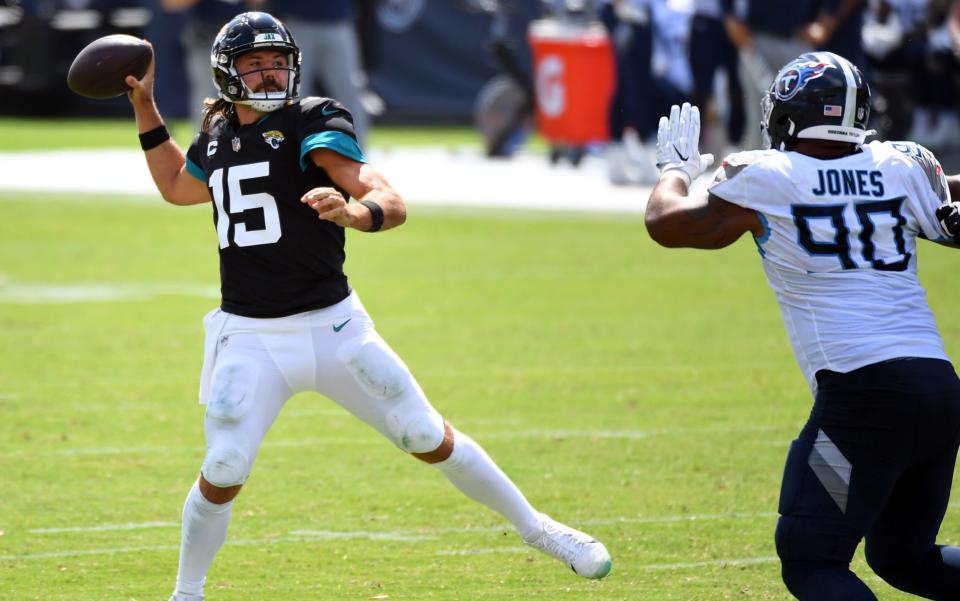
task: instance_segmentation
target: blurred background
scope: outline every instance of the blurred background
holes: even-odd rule
[[[219,27],[235,13],[252,9],[269,11],[285,20],[304,49],[304,93],[337,97],[355,113],[361,133],[383,126],[469,126],[489,157],[509,157],[529,143],[548,150],[550,161],[577,165],[584,156],[602,157],[610,184],[649,184],[657,179],[652,157],[657,118],[673,104],[688,100],[701,106],[706,121],[702,146],[715,153],[759,147],[759,97],[781,65],[804,51],[823,49],[842,54],[863,69],[874,91],[873,125],[880,139],[912,139],[936,151],[949,170],[960,167],[960,121],[957,114],[958,56],[960,49],[960,0],[620,0],[0,0],[0,115],[30,117],[128,117],[127,100],[93,101],[70,93],[64,78],[76,52],[96,37],[125,32],[152,40],[158,57],[157,100],[165,117],[198,123],[201,98],[214,95],[208,68],[209,46]]]

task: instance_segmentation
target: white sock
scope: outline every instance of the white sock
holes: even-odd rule
[[[462,493],[499,513],[511,522],[523,538],[538,529],[539,515],[529,503],[521,492],[477,443],[468,436],[454,429],[454,447],[451,456],[446,460],[435,465]]]
[[[204,498],[199,489],[199,485],[196,481],[187,496],[182,513],[182,534],[176,592],[196,596],[201,596],[207,571],[213,559],[225,540],[233,501],[223,504],[214,504]]]

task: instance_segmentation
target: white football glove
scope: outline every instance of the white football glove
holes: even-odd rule
[[[700,120],[699,109],[685,102],[682,107],[673,104],[669,117],[661,117],[659,122],[656,159],[661,175],[670,170],[677,170],[685,176],[688,185],[711,165],[714,159],[712,154],[700,154],[699,150]]]

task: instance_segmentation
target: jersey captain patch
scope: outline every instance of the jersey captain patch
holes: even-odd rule
[[[278,149],[280,145],[285,139],[284,135],[281,131],[277,130],[270,130],[261,134],[265,142],[274,149]]]

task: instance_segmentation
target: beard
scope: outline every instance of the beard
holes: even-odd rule
[[[258,93],[265,92],[280,92],[284,91],[284,87],[282,87],[275,81],[271,80],[267,80],[259,85],[253,91]]]

